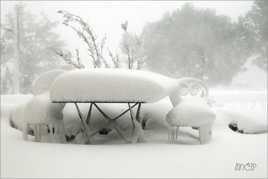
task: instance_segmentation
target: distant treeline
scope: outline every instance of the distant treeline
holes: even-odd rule
[[[161,73],[172,77],[191,76],[199,78],[213,85],[218,84],[228,84],[237,73],[243,70],[243,66],[248,58],[254,56],[254,63],[264,70],[267,70],[268,22],[267,23],[268,5],[268,1],[255,1],[251,10],[244,16],[239,18],[237,22],[233,22],[229,16],[217,15],[215,10],[211,9],[199,9],[188,3],[174,11],[166,14],[158,21],[146,24],[141,34],[134,34],[128,31],[128,21],[122,23],[120,28],[124,31],[120,41],[120,51],[112,52],[106,44],[106,37],[99,38],[94,31],[94,28],[78,15],[73,14],[59,9],[59,13],[64,19],[62,24],[71,29],[78,36],[78,40],[84,45],[84,49],[88,56],[86,65],[81,61],[80,52],[81,48],[73,49],[66,49],[65,43],[60,39],[58,35],[54,30],[58,23],[50,20],[43,14],[38,17],[32,14],[24,5],[20,3],[9,12],[1,23],[1,93],[29,93],[34,79],[42,72],[61,67],[66,63],[76,68],[112,68],[147,69]]]
[[[216,14],[215,10],[211,9],[198,9],[190,4],[186,4],[181,8],[171,13],[166,13],[159,21],[147,24],[144,28],[141,38],[143,38],[144,46],[144,51],[147,56],[146,61],[147,67],[154,71],[176,77],[183,76],[194,76],[206,80],[211,84],[228,84],[237,73],[243,69],[242,67],[246,60],[253,55],[256,55],[255,63],[263,69],[267,70],[267,43],[268,25],[267,21],[268,9],[268,1],[256,1],[251,11],[245,16],[239,17],[238,22],[232,22],[230,18],[226,16]]]

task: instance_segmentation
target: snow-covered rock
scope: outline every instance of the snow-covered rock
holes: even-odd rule
[[[201,143],[205,143],[209,141],[211,137],[211,128],[216,116],[214,112],[207,103],[204,99],[197,97],[189,97],[181,100],[179,104],[169,111],[167,115],[166,116],[166,120],[170,127],[169,132],[169,139],[172,143],[173,142],[178,139],[177,138],[178,133],[177,131],[179,127],[189,126],[191,127],[195,127],[199,129],[199,135],[200,141]]]
[[[58,76],[65,72],[65,70],[57,69],[55,70],[49,71],[41,74],[33,83],[32,89],[32,93],[35,95],[38,95],[44,93],[48,91],[51,85],[57,76]]]
[[[126,102],[131,101],[154,102],[164,97],[168,94],[170,90],[177,86],[176,82],[177,80],[158,74],[152,72],[144,71],[133,70],[119,69],[92,69],[90,70],[75,70],[67,72],[55,79],[55,80],[50,90],[50,97],[52,101],[106,101],[110,102],[119,101]]]

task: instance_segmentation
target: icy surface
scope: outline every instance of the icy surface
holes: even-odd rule
[[[110,102],[119,101],[127,102],[131,101],[154,102],[168,95],[169,91],[177,85],[177,81],[174,79],[166,77],[162,75],[151,72],[143,71],[120,69],[95,69],[93,70],[76,70],[68,72],[58,77],[54,82],[51,88],[50,93],[51,100],[56,101],[106,101]]]
[[[83,145],[40,143],[28,141],[22,141],[21,132],[12,128],[8,125],[7,118],[1,115],[1,177],[50,178],[92,178],[120,178],[148,177],[153,178],[169,178],[173,177],[178,178],[196,178],[200,177],[207,178],[265,178],[267,175],[267,133],[255,135],[242,134],[231,131],[228,127],[228,123],[234,119],[223,112],[217,114],[217,118],[213,127],[213,134],[210,143],[203,145],[195,145],[198,143],[195,139],[198,135],[197,131],[190,128],[182,129],[179,141],[177,145],[168,144],[167,137],[167,126],[164,119],[166,115],[172,106],[168,98],[166,98],[156,103],[149,103],[142,106],[143,115],[149,118],[148,124],[145,134],[146,143],[136,144],[124,144],[116,133],[112,133],[107,136],[96,136],[95,145]],[[251,124],[262,123],[267,126],[267,93],[263,91],[212,91],[211,94],[217,102],[217,108],[226,109],[234,112],[238,112],[242,113],[246,116],[250,116],[249,120]],[[70,133],[77,133],[80,124],[74,105],[67,104],[63,111],[65,124]],[[13,104],[18,102],[22,103],[28,101],[31,96],[15,95],[2,96],[1,104],[2,112],[9,111]],[[235,168],[236,163],[245,163],[252,162],[258,165],[253,171],[236,171]],[[101,105],[107,111],[109,115],[113,116],[122,110],[125,105],[108,105]],[[93,120],[93,126],[99,125],[105,121],[99,113],[94,111],[92,116]],[[129,117],[127,115],[118,121],[123,129],[130,126]],[[84,115],[88,110],[88,105],[80,105],[81,109]],[[244,118],[237,118],[243,124]],[[76,125],[76,129],[70,127]]]
[[[65,72],[65,70],[57,69],[58,70],[54,70],[46,72],[40,75],[34,82],[32,88],[32,93],[35,95],[41,94],[48,91],[51,85],[57,76]]]

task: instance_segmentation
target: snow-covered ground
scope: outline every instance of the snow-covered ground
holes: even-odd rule
[[[23,141],[21,132],[10,127],[8,123],[7,116],[15,104],[23,103],[31,98],[31,95],[9,95],[1,96],[1,177],[15,177],[36,178],[40,177],[44,178],[53,177],[69,178],[110,177],[118,178],[135,177],[167,178],[168,177],[188,177],[195,178],[200,177],[204,178],[211,177],[215,178],[242,177],[267,178],[267,133],[261,134],[242,134],[231,131],[228,127],[228,123],[234,120],[238,122],[238,125],[251,130],[267,129],[267,95],[266,91],[244,91],[236,90],[229,91],[211,90],[211,96],[217,101],[215,109],[217,113],[217,117],[213,129],[213,136],[210,143],[203,145],[199,145],[197,140],[198,132],[187,127],[180,132],[181,137],[178,144],[168,144],[167,131],[167,126],[164,121],[165,116],[172,106],[167,97],[157,103],[147,104],[143,105],[143,113],[150,118],[145,134],[146,143],[130,144],[126,144],[113,132],[106,136],[96,136],[95,140],[93,145],[58,144],[46,143],[39,143],[28,141]],[[64,110],[64,120],[67,126],[69,122],[73,124],[75,120],[79,122],[74,106],[67,104]],[[247,162],[256,164],[256,168],[251,171],[241,170],[236,172],[235,167],[237,163],[242,164],[247,164]],[[123,106],[116,107],[115,105],[102,105],[111,115],[122,110]],[[127,115],[119,121],[122,128],[126,128],[130,125]],[[93,115],[95,122],[100,121],[101,116],[95,111]],[[85,114],[88,109],[88,105],[81,105],[82,110]]]

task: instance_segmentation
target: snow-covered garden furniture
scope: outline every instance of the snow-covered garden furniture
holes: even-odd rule
[[[19,125],[15,127],[17,127],[23,131],[23,138],[27,141],[29,133],[35,137],[35,141],[42,142],[51,142],[64,143],[66,142],[63,122],[63,116],[62,111],[65,105],[63,104],[54,104],[50,102],[49,95],[49,90],[55,78],[66,71],[61,69],[56,69],[41,74],[33,83],[32,88],[33,98],[25,104],[18,106],[10,117],[10,122]]]
[[[201,144],[206,143],[210,140],[212,132],[212,124],[216,117],[215,113],[207,103],[207,101],[201,98],[197,97],[193,97],[189,98],[185,98],[181,100],[179,104],[177,104],[174,108],[170,110],[166,116],[166,120],[169,125],[169,127],[168,138],[171,143],[175,143],[177,141],[178,137],[178,133],[179,127],[184,127],[186,126],[195,128],[199,130],[199,139]]]
[[[41,74],[33,83],[32,87],[32,91],[33,95],[38,95],[49,91],[51,85],[54,81],[57,76],[65,72],[65,70],[59,69],[55,69]]]
[[[90,138],[102,130],[103,128],[94,131],[90,131],[89,127],[92,109],[95,108],[108,120],[107,125],[103,127],[115,130],[121,138],[128,142],[130,142],[123,134],[120,130],[116,121],[120,117],[129,112],[133,127],[133,132],[137,135],[133,135],[132,142],[136,142],[143,139],[143,133],[140,116],[141,106],[144,103],[149,103],[156,102],[165,97],[168,96],[176,101],[179,88],[188,82],[192,82],[195,81],[199,83],[200,80],[192,78],[173,79],[156,73],[144,71],[121,69],[92,69],[88,70],[74,70],[65,73],[56,78],[50,89],[50,98],[53,103],[73,103],[75,106],[82,124],[84,133],[88,138],[90,143]],[[127,109],[115,117],[110,117],[100,108],[99,103],[123,103],[127,104]],[[78,103],[90,103],[86,119],[84,119],[80,109]],[[137,107],[136,116],[134,119],[133,107]]]
[[[28,133],[33,130],[32,135],[34,135],[35,142],[41,142],[60,143],[64,143],[66,142],[64,126],[63,121],[52,121],[54,122],[49,121],[51,122],[28,123],[27,122],[23,133],[24,140],[28,140]]]
[[[143,71],[116,69],[94,69],[92,70],[76,70],[64,73],[65,74],[59,76],[54,82],[50,90],[50,98],[53,103],[74,103],[76,107],[78,114],[84,129],[85,133],[89,139],[100,131],[101,129],[90,132],[88,125],[90,122],[91,112],[94,106],[107,120],[108,118],[107,125],[103,128],[109,128],[115,130],[126,142],[130,142],[120,130],[116,121],[120,117],[129,112],[133,127],[133,133],[137,133],[133,137],[131,141],[134,142],[141,140],[143,137],[140,122],[140,112],[142,104],[148,102],[154,102],[166,96],[167,96],[169,90],[176,86],[175,79],[174,81],[167,77],[153,73]],[[99,103],[127,103],[127,109],[115,117],[110,117],[100,108]],[[78,103],[90,103],[88,114],[86,119],[83,119],[81,111],[79,108]],[[133,107],[137,107],[136,116],[134,117]]]
[[[29,133],[35,136],[35,141],[41,141],[52,142],[63,143],[65,142],[64,129],[63,120],[63,116],[62,111],[65,105],[63,104],[55,104],[51,102],[49,98],[48,93],[43,93],[35,96],[25,104],[17,107],[11,115],[10,120],[16,124],[21,124],[17,127],[23,131],[23,137],[26,141]]]

